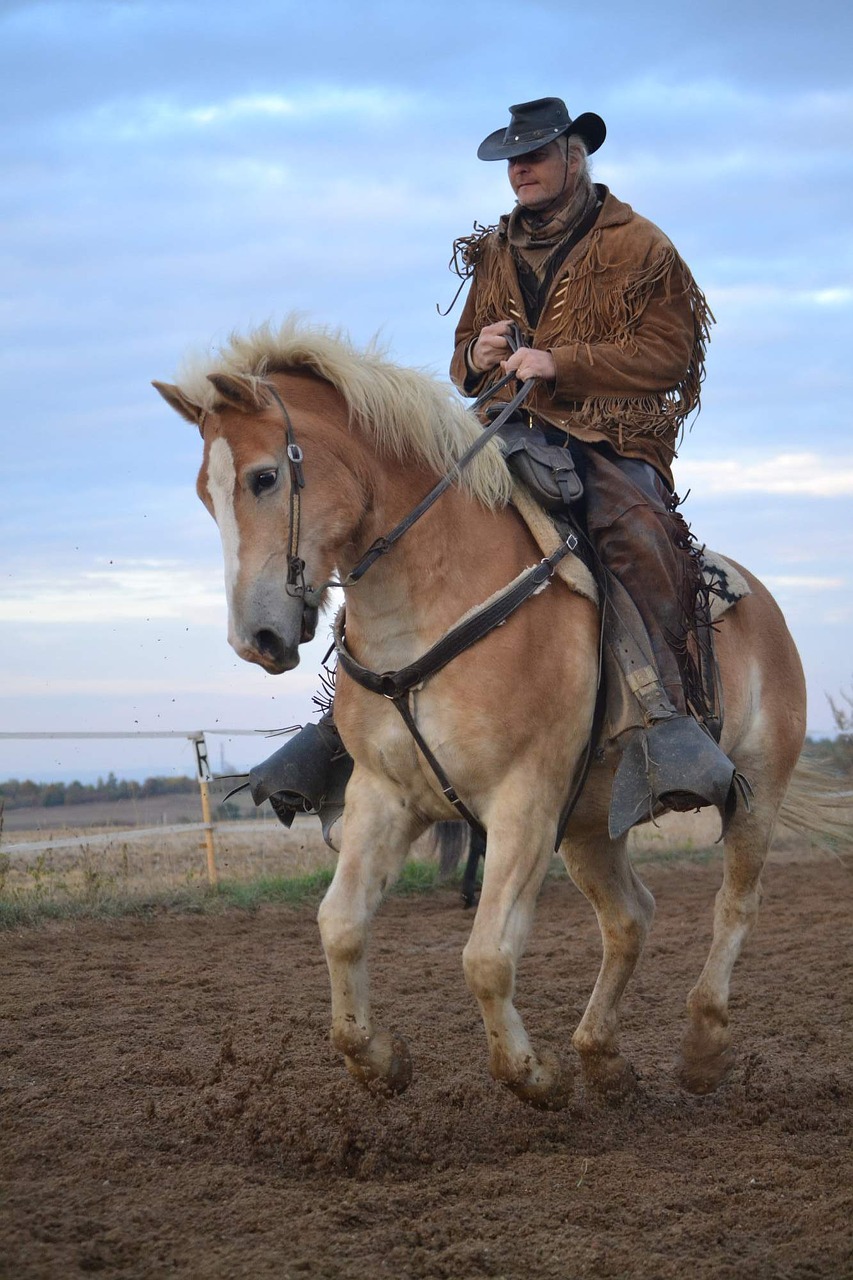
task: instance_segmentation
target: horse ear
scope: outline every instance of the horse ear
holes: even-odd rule
[[[269,396],[255,378],[223,373],[206,375],[218,394],[227,404],[243,412],[255,412],[265,407],[269,402]]]
[[[177,386],[156,381],[152,381],[152,385],[169,405],[181,416],[194,425],[199,425],[202,415],[202,408],[189,400]]]

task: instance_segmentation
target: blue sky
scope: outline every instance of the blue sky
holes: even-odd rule
[[[594,159],[595,178],[665,229],[691,266],[717,316],[701,414],[684,444],[675,476],[697,535],[757,571],[778,597],[804,657],[812,731],[832,729],[828,700],[853,681],[853,438],[851,434],[853,25],[848,4],[669,3],[581,5],[536,0],[413,4],[96,0],[20,4],[0,1],[0,364],[4,405],[0,581],[0,729],[19,730],[266,728],[307,719],[326,628],[295,672],[277,680],[240,662],[227,646],[218,534],[192,491],[201,442],[150,390],[150,378],[172,380],[185,355],[293,309],[367,342],[378,331],[395,359],[446,375],[455,319],[435,312],[455,290],[447,266],[452,239],[511,207],[504,167],[475,160],[481,138],[506,122],[508,104],[551,93],[564,97],[572,114],[595,110],[608,121],[608,140]],[[185,747],[168,754],[157,744],[0,744],[0,777],[192,765]],[[240,764],[267,753],[236,739],[227,752]]]

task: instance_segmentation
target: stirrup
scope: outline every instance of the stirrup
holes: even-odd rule
[[[342,812],[346,786],[353,769],[353,761],[344,748],[336,728],[329,717],[316,724],[309,724],[270,757],[248,773],[252,798],[257,806],[268,800],[279,821],[289,829],[297,813],[316,814],[320,819],[326,844],[332,826]]]
[[[724,834],[741,798],[749,812],[751,787],[707,732],[691,716],[677,715],[653,722],[648,728],[629,731],[613,783],[608,823],[610,839],[618,839],[637,823],[650,818],[667,809],[690,810],[714,805],[720,813]]]

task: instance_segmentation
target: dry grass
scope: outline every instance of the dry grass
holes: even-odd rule
[[[108,893],[124,897],[145,897],[207,883],[207,856],[204,831],[169,832],[144,839],[128,839],[122,831],[105,832],[104,828],[91,828],[92,843],[85,843],[87,833],[76,827],[72,832],[82,840],[78,847],[16,853],[16,845],[33,838],[34,833],[17,833],[16,841],[5,839],[0,856],[0,897],[36,896],[41,898],[88,897]],[[218,824],[214,834],[216,866],[220,878],[244,883],[260,878],[297,878],[334,866],[334,854],[324,845],[317,821],[299,818],[288,832],[276,820]],[[51,838],[62,839],[66,832],[55,829]]]
[[[139,839],[128,838],[128,832],[103,827],[52,829],[52,840],[70,833],[81,838],[78,847],[16,852],[16,846],[44,836],[44,832],[6,832],[0,851],[0,908],[52,913],[67,909],[131,909],[145,903],[197,907],[209,889],[204,831],[172,831]],[[317,819],[300,817],[289,831],[272,818],[217,824],[214,835],[216,868],[227,899],[242,902],[252,886],[267,886],[279,891],[286,884],[309,886],[319,892],[335,867],[335,854],[324,844]],[[634,830],[629,839],[635,863],[681,860],[703,861],[721,856],[719,820],[714,810],[699,813],[666,815],[657,822]],[[802,836],[781,832],[774,845],[772,859],[787,860],[826,856],[807,845]],[[429,832],[413,849],[415,879],[419,884],[437,876],[437,860]]]

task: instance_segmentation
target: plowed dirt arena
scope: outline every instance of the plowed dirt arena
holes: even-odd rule
[[[388,900],[378,918],[371,953],[377,1017],[409,1038],[417,1072],[409,1093],[393,1099],[371,1097],[350,1080],[328,1043],[329,993],[313,908],[41,925],[0,938],[5,1028],[2,1047],[2,1223],[0,1273],[14,1279],[91,1274],[127,1277],[435,1278],[699,1277],[841,1277],[853,1275],[851,934],[851,872],[835,860],[775,861],[765,870],[762,918],[735,973],[733,1013],[737,1058],[731,1077],[715,1096],[695,1099],[678,1089],[672,1069],[683,1025],[682,1004],[706,956],[720,863],[646,865],[641,872],[658,900],[657,919],[636,979],[625,994],[623,1045],[641,1075],[636,1098],[617,1110],[595,1103],[578,1083],[574,1106],[559,1115],[530,1111],[488,1079],[482,1025],[462,976],[460,954],[471,923],[454,889]],[[601,948],[591,908],[567,880],[552,880],[543,890],[534,933],[520,974],[519,1003],[535,1042],[571,1055],[569,1040],[595,980]]]

